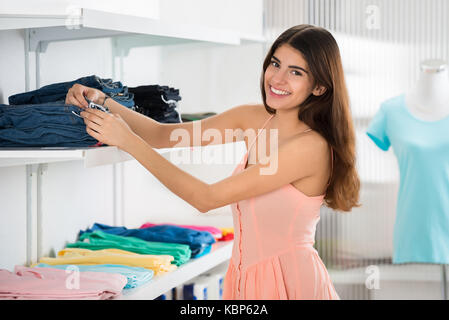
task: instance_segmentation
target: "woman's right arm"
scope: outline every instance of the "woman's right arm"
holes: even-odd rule
[[[109,98],[105,101],[104,106],[108,107],[109,111],[120,115],[135,133],[138,135],[154,148],[161,148],[201,146],[226,143],[239,141],[243,139],[242,119],[246,118],[245,112],[257,106],[249,106],[243,105],[232,108],[222,113],[198,121],[179,123],[161,123],[126,107]],[[98,104],[102,105],[104,101],[105,95],[102,91],[77,84],[70,88],[66,97],[66,103],[75,105],[84,109],[88,106],[84,96]],[[213,135],[213,139],[205,137]]]

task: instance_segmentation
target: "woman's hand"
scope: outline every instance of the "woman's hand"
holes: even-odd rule
[[[126,151],[126,146],[137,136],[130,128],[126,122],[117,114],[108,113],[95,109],[88,108],[79,114],[84,118],[87,133],[100,142],[112,146],[116,146]]]
[[[85,98],[85,97],[91,101],[98,104],[102,104],[105,98],[105,94],[100,90],[92,88],[79,84],[74,84],[68,91],[66,97],[65,104],[69,104],[77,106],[85,110],[89,106]]]

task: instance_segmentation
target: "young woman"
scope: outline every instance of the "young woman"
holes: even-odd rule
[[[100,91],[75,84],[68,92],[66,103],[86,107],[84,96],[108,107],[111,113],[86,109],[81,114],[85,120],[87,132],[96,139],[108,145],[117,146],[132,155],[170,190],[203,213],[230,204],[233,214],[235,237],[232,258],[225,278],[224,299],[339,299],[325,267],[313,246],[316,228],[322,204],[339,211],[349,211],[358,204],[360,182],[355,167],[355,137],[352,124],[348,98],[338,45],[332,35],[325,29],[308,25],[299,25],[286,30],[273,44],[264,61],[261,82],[263,105],[242,105],[201,121],[201,132],[214,128],[225,138],[225,129],[260,132],[253,140],[241,135],[237,139],[244,140],[248,151],[230,177],[212,184],[205,183],[185,172],[158,154],[153,148],[164,148],[184,145],[169,138],[173,129],[185,129],[191,139],[183,144],[187,146],[214,144],[206,141],[197,142],[193,140],[194,123],[162,124],[124,107],[107,97]],[[265,147],[255,143],[262,132],[266,132],[277,132],[277,139],[266,139]],[[270,143],[276,143],[275,153],[265,156],[256,149],[272,150]],[[276,160],[275,171],[261,172]]]

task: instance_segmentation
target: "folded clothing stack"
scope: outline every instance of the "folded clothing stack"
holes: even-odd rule
[[[15,266],[14,273],[4,269],[0,269],[0,299],[94,299],[96,300],[113,298],[120,295],[127,282],[126,276],[119,274],[113,274],[101,272],[81,272],[76,275],[78,278],[68,285],[70,275],[63,270],[48,268],[32,268],[21,266]]]
[[[140,229],[152,227],[157,226],[168,225],[195,230],[208,232],[213,236],[215,240],[222,238],[222,231],[218,228],[211,226],[207,226],[187,225],[183,225],[168,223],[155,224],[153,223],[148,222],[143,224],[140,227]]]
[[[174,257],[169,255],[138,254],[134,252],[113,248],[93,250],[82,248],[66,248],[58,252],[58,257],[54,258],[48,257],[42,257],[38,262],[53,265],[87,265],[110,264],[115,264],[133,267],[138,267],[153,270],[154,274],[156,275],[172,271],[176,269],[176,265],[172,264]]]
[[[222,237],[217,241],[229,241],[234,239],[234,228],[232,227],[228,227],[230,228],[220,228],[220,229],[222,232]]]
[[[103,79],[95,75],[83,77],[72,81],[55,83],[41,87],[41,88],[31,91],[13,95],[8,98],[10,105],[39,104],[54,102],[64,103],[68,90],[75,84],[79,84],[100,90],[122,105],[132,109],[134,108],[134,95],[128,91],[128,88],[118,81],[114,81],[111,79]]]
[[[52,268],[64,270],[74,270],[82,272],[94,272],[115,273],[123,275],[127,278],[127,283],[123,289],[130,289],[135,288],[151,280],[155,272],[151,269],[147,269],[142,267],[135,267],[124,265],[110,264],[88,265],[69,265],[65,264],[57,265],[51,265],[43,263],[40,263],[34,267],[43,268]]]
[[[90,232],[98,230],[111,234],[129,237],[135,237],[143,240],[170,243],[183,244],[188,245],[191,251],[191,257],[194,258],[198,257],[210,251],[212,244],[216,242],[213,236],[208,232],[179,227],[174,225],[161,225],[140,229],[128,229],[122,226],[115,227],[106,225],[105,224],[95,223],[91,229],[87,229],[84,231],[80,231],[81,237],[84,232]]]
[[[7,105],[0,105],[0,147],[87,147],[95,145],[99,142],[86,132],[86,126],[83,119],[73,114],[82,111],[78,107],[61,103],[49,103],[11,106]]]
[[[187,262],[191,257],[191,251],[188,245],[176,243],[169,243],[149,241],[143,240],[135,237],[127,236],[123,236],[107,233],[100,230],[97,230],[92,232],[85,232],[81,234],[78,241],[74,243],[69,243],[65,246],[68,248],[83,248],[93,250],[97,250],[114,248],[145,255],[166,255],[173,256],[174,260],[171,262],[177,266],[179,266]]]
[[[233,240],[234,238],[234,231],[233,227],[225,228],[218,228],[211,226],[184,225],[166,223],[160,224],[156,224],[148,222],[143,224],[142,224],[140,228],[145,228],[152,227],[160,225],[172,225],[180,227],[185,228],[196,230],[209,232],[213,236],[216,241],[226,241]]]
[[[97,76],[93,75],[68,82],[54,83],[33,91],[16,94],[9,97],[10,105],[0,104],[0,147],[8,148],[15,147],[88,147],[100,145],[97,140],[91,137],[86,131],[86,126],[83,119],[77,116],[81,109],[73,105],[65,104],[65,100],[68,90],[76,83],[101,90],[119,103],[129,108],[134,109],[133,94],[128,92],[127,87],[120,82],[114,82],[110,79],[101,79]]]
[[[136,111],[162,123],[179,123],[182,121],[178,112],[177,113],[178,103],[181,99],[179,95],[179,89],[172,88],[168,86],[152,85],[137,86],[139,87],[128,88],[129,92],[133,93],[136,107]]]

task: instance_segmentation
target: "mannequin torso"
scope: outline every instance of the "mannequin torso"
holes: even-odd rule
[[[448,66],[444,61],[438,60],[428,60],[421,63],[421,75],[415,87],[405,95],[405,101],[408,111],[417,118],[422,120],[431,122],[441,120],[449,116],[449,76]],[[442,264],[442,296],[443,300],[447,300],[446,271],[445,264]]]
[[[437,121],[449,116],[449,75],[448,66],[444,61],[438,60],[429,60],[421,62],[421,72],[420,77],[417,83],[405,96],[405,101],[408,109],[412,115],[419,119],[426,121]]]

